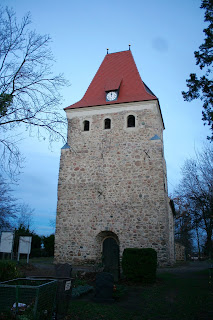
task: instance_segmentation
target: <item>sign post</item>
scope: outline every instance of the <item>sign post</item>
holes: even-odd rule
[[[32,237],[30,236],[20,236],[19,238],[19,242],[18,257],[18,261],[19,263],[20,255],[21,254],[27,254],[27,263],[29,263],[29,257],[31,249],[31,247]]]
[[[1,252],[4,254],[5,253],[10,253],[11,255],[11,261],[12,259],[13,248],[14,240],[14,232],[7,231],[3,231],[1,234],[0,251]]]

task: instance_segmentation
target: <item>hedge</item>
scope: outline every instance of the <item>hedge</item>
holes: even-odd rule
[[[122,262],[122,267],[124,276],[129,280],[134,280],[132,281],[147,283],[151,283],[155,282],[156,278],[157,260],[157,253],[154,249],[150,248],[126,248],[123,253]]]

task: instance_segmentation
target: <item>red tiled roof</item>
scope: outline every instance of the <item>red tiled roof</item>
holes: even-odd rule
[[[71,105],[64,110],[69,109],[103,105],[124,103],[127,102],[143,101],[152,100],[157,100],[157,98],[142,81],[140,76],[136,65],[134,59],[130,50],[124,51],[115,53],[107,54],[104,59],[96,74],[82,99],[76,103]],[[119,89],[119,93],[117,101],[106,101],[106,91],[116,90]]]

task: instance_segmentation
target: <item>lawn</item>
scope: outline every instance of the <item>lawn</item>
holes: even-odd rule
[[[71,320],[112,320],[116,319],[123,320],[159,320],[163,319],[168,320],[208,320],[213,319],[213,292],[208,283],[208,270],[197,272],[188,272],[176,274],[172,273],[163,273],[158,275],[156,284],[147,286],[137,285],[126,286],[127,292],[118,300],[110,304],[95,303],[90,299],[81,299],[73,300],[70,305],[69,314],[66,319]]]
[[[53,259],[53,257],[33,257],[35,258],[30,258],[29,261],[30,264],[38,263],[45,264],[53,264],[54,257]],[[21,260],[20,258],[20,263],[25,264],[26,264],[26,259],[22,258]]]

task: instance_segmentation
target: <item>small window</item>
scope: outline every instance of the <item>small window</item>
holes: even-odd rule
[[[111,129],[111,119],[107,118],[106,120],[105,118],[104,125],[104,129]]]
[[[127,118],[127,127],[135,127],[135,116],[131,115],[130,114]]]
[[[89,131],[90,126],[90,122],[87,120],[86,119],[83,123],[83,127],[84,131]]]

